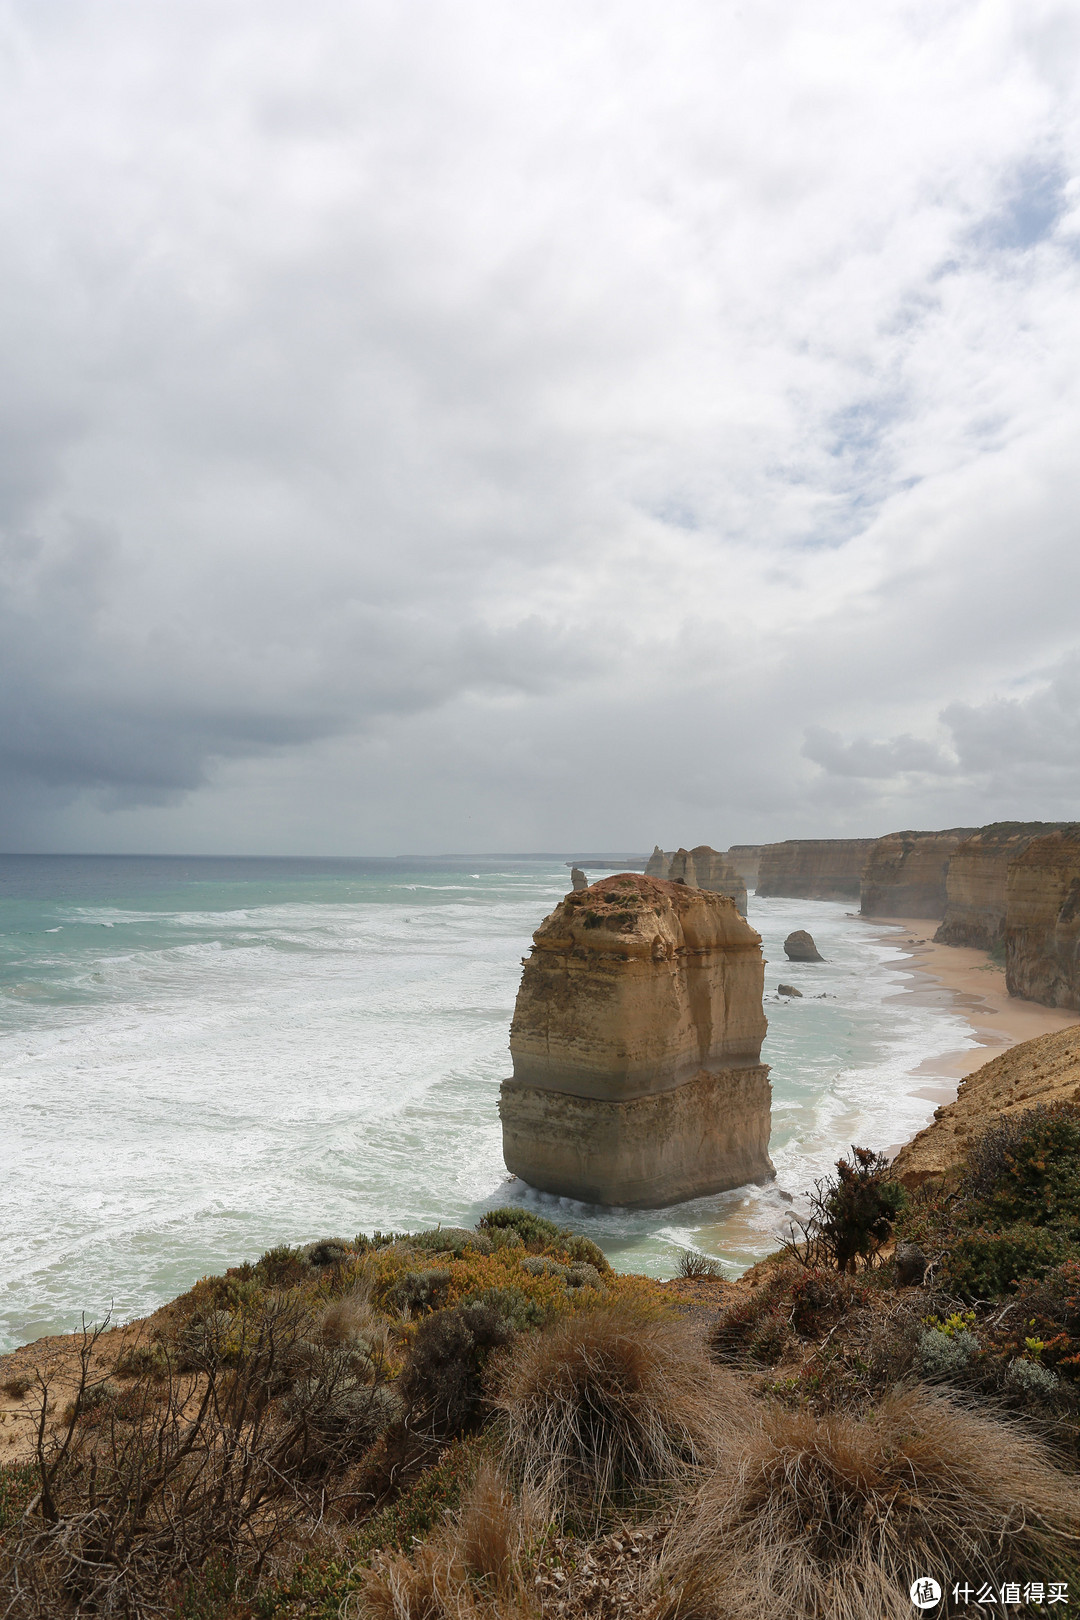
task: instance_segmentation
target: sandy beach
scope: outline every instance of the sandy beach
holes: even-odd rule
[[[955,1100],[960,1079],[1013,1045],[1080,1023],[1080,1014],[1012,997],[1007,991],[1004,967],[992,961],[985,951],[932,943],[939,924],[937,919],[876,919],[866,922],[884,942],[904,948],[910,965],[902,964],[899,970],[911,974],[911,987],[900,994],[917,997],[924,1006],[945,1006],[961,1013],[969,1023],[977,1045],[927,1061],[912,1072],[911,1094],[937,1105]],[[898,1151],[901,1143],[890,1145],[889,1152]]]

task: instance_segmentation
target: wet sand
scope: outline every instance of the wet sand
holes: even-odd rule
[[[917,997],[920,1005],[946,1008],[960,1013],[970,1025],[976,1046],[928,1060],[912,1071],[910,1094],[937,1105],[954,1101],[960,1080],[1010,1046],[1080,1023],[1080,1014],[1012,997],[1007,991],[1004,968],[979,949],[933,944],[933,935],[940,923],[935,919],[873,919],[865,925],[876,931],[883,942],[905,949],[907,960],[896,965],[911,977],[911,986],[899,994]],[[894,1154],[902,1144],[896,1143],[887,1150]]]

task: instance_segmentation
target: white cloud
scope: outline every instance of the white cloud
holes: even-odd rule
[[[659,14],[633,0],[507,8],[468,0],[452,5],[102,0],[97,6],[7,0],[0,21],[0,670],[8,845],[179,847],[383,848],[514,847],[692,838],[881,829],[901,822],[987,820],[1010,795],[1078,795],[1080,775],[1068,720],[997,693],[1076,649],[1080,185],[1076,12],[1058,5],[779,3],[727,10],[683,0]],[[1038,784],[1011,768],[1026,747],[1041,749]]]

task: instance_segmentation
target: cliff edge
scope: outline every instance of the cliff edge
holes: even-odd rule
[[[943,1175],[963,1162],[969,1137],[977,1135],[999,1116],[1022,1112],[1038,1105],[1068,1100],[1080,1102],[1080,1026],[1073,1026],[1015,1045],[961,1080],[957,1100],[935,1110],[935,1120],[902,1148],[893,1161],[893,1172],[907,1187],[914,1188],[931,1177]]]
[[[946,904],[943,922],[934,937],[936,943],[973,947],[991,952],[1003,942],[1006,928],[1008,874],[1010,865],[1036,839],[1057,830],[1063,824],[1002,822],[985,826],[958,845],[949,860],[946,877]]]

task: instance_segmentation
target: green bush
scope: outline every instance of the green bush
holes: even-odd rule
[[[566,1253],[571,1261],[589,1265],[602,1274],[610,1273],[612,1269],[602,1249],[588,1237],[578,1234],[572,1234],[564,1240],[560,1238],[559,1242],[561,1250]]]
[[[538,1252],[570,1237],[570,1233],[549,1220],[517,1206],[503,1206],[487,1213],[478,1224],[480,1231],[488,1231],[508,1228],[518,1232],[527,1249]]]
[[[1018,1290],[1027,1281],[1035,1283],[1071,1261],[1080,1261],[1080,1107],[1066,1102],[999,1119],[969,1145],[967,1165],[952,1185],[918,1194],[899,1222],[904,1235],[941,1254],[938,1278],[964,1299],[989,1299]]]

